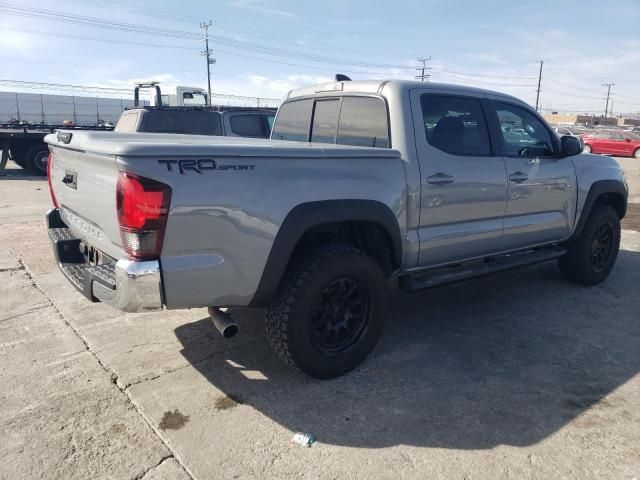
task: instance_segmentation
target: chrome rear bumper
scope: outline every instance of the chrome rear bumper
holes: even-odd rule
[[[98,265],[90,265],[82,251],[80,239],[75,238],[70,230],[61,219],[58,209],[52,209],[47,214],[48,232],[59,268],[71,283],[86,297],[92,301],[100,301],[125,312],[138,312],[158,310],[163,308],[160,265],[158,261],[136,261],[128,259],[121,259],[117,261],[107,261]]]

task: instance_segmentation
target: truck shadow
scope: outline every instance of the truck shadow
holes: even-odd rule
[[[46,176],[40,176],[20,167],[10,164],[14,163],[10,161],[6,169],[0,169],[0,182],[4,179],[11,180],[43,181],[46,182],[47,179]]]
[[[283,365],[270,349],[263,334],[251,334],[251,342],[202,361],[202,335],[213,334],[214,328],[208,318],[178,327],[175,332],[183,346],[182,354],[216,388],[226,395],[248,405],[292,431],[310,432],[324,443],[377,449],[400,444],[445,448],[486,449],[502,444],[524,446],[539,442],[573,420],[587,429],[603,429],[615,418],[622,422],[631,420],[632,403],[610,394],[640,371],[640,297],[636,294],[640,278],[640,253],[621,251],[616,269],[603,285],[587,289],[563,282],[554,262],[411,295],[392,289],[386,331],[370,358],[358,369],[338,379],[323,382],[309,379]],[[241,310],[234,312],[242,333],[245,325],[262,320],[263,311]]]

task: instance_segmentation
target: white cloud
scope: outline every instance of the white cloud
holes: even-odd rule
[[[231,0],[230,6],[238,8],[247,9],[268,15],[286,18],[298,18],[300,17],[291,11],[278,9],[268,6],[268,2],[264,0]]]

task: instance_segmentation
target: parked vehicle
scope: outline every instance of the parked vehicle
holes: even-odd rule
[[[77,127],[66,125],[55,125],[33,124],[24,121],[5,124],[0,124],[0,170],[4,169],[9,159],[13,161],[25,169],[36,175],[46,175],[49,150],[48,146],[44,141],[44,137],[59,128],[79,130],[84,129],[107,131],[112,130],[114,126],[102,125]]]
[[[276,112],[275,108],[215,107],[141,107],[126,110],[122,114],[115,127],[115,132],[124,133],[171,133],[222,136],[235,136],[261,138],[269,138]]]
[[[573,136],[579,136],[584,133],[584,128],[582,129],[576,128],[578,127],[567,126],[559,125],[561,126],[554,127],[554,131],[560,136],[568,135]]]
[[[620,156],[633,157],[640,159],[640,136],[630,132],[604,131],[593,132],[582,136],[584,143],[584,151],[588,153],[593,153]]]
[[[215,327],[225,336],[234,335],[233,307],[267,307],[266,330],[270,342],[283,361],[316,378],[334,377],[355,368],[375,346],[385,323],[386,279],[395,279],[405,291],[415,291],[524,265],[557,259],[562,274],[570,281],[585,285],[600,284],[610,273],[616,260],[620,241],[620,219],[625,217],[628,191],[622,169],[614,159],[582,153],[581,139],[569,136],[559,138],[531,106],[511,96],[485,90],[441,84],[398,81],[339,81],[292,91],[277,113],[271,140],[218,137],[61,131],[46,138],[51,150],[49,181],[54,208],[46,216],[54,253],[64,274],[88,298],[127,311],[208,307]],[[505,134],[505,127],[522,130],[513,140]]]

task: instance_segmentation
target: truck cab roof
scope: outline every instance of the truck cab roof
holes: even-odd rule
[[[460,94],[469,94],[475,96],[490,96],[494,98],[502,98],[523,103],[520,99],[506,94],[490,90],[454,84],[430,82],[423,82],[403,80],[364,80],[360,81],[337,81],[302,87],[289,91],[286,100],[300,97],[319,96],[326,96],[330,94],[369,94],[383,96],[395,96],[395,94],[402,94],[409,90],[417,88],[441,91],[445,90]]]

